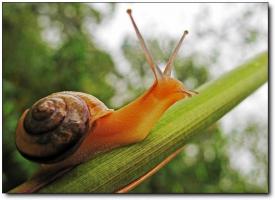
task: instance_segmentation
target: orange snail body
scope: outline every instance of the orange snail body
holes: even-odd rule
[[[78,164],[92,157],[98,153],[107,151],[117,147],[141,141],[147,136],[150,130],[170,105],[190,94],[182,92],[182,84],[178,81],[174,79],[167,79],[154,83],[150,89],[137,99],[126,106],[116,111],[110,110],[101,102],[93,96],[78,92],[63,92],[55,93],[35,103],[31,109],[24,112],[18,124],[16,139],[17,148],[23,156],[31,160],[45,164],[61,168]],[[28,133],[29,128],[27,123],[35,124],[35,120],[29,118],[31,114],[37,112],[39,105],[49,104],[51,98],[55,99],[60,98],[68,102],[72,97],[82,101],[80,106],[84,106],[79,111],[75,109],[79,114],[84,116],[77,121],[76,119],[67,119],[64,117],[63,122],[67,121],[68,125],[64,125],[69,129],[59,128],[57,124],[54,129],[52,129],[48,132],[37,133],[38,136]],[[73,138],[72,134],[80,134],[78,139],[75,139],[73,146],[67,145],[68,141]],[[80,133],[79,126],[85,126]],[[76,102],[70,102],[67,108]],[[46,125],[43,120],[41,125]],[[53,140],[58,140],[54,144]],[[45,143],[48,138],[48,144]]]
[[[16,133],[16,144],[18,149],[22,155],[29,159],[43,164],[45,168],[53,169],[57,170],[76,165],[89,159],[99,153],[108,151],[114,148],[142,141],[149,133],[152,128],[162,115],[171,105],[187,96],[192,96],[195,92],[186,89],[180,81],[171,77],[172,64],[177,54],[185,36],[189,32],[185,31],[178,44],[168,61],[164,73],[156,66],[132,17],[131,10],[127,10],[143,49],[145,53],[146,59],[154,74],[155,80],[153,84],[145,93],[129,104],[116,111],[107,108],[103,103],[93,96],[84,93],[76,92],[63,92],[55,93],[38,101],[29,110],[25,111],[19,121]],[[24,191],[35,191],[24,186]],[[41,183],[36,183],[40,188]]]

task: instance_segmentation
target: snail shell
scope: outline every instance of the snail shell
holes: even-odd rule
[[[19,121],[16,133],[16,145],[20,153],[25,157],[30,160],[42,163],[55,163],[65,159],[75,151],[88,134],[92,134],[96,120],[112,112],[112,110],[107,108],[101,101],[91,95],[79,92],[58,92],[41,99],[34,104],[30,109],[26,110]]]

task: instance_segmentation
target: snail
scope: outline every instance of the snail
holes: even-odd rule
[[[176,102],[186,97],[190,97],[197,92],[185,88],[183,84],[178,80],[171,77],[173,62],[185,37],[189,33],[185,30],[175,49],[172,53],[163,72],[159,68],[154,62],[152,57],[148,50],[131,13],[131,8],[127,11],[148,63],[154,75],[155,80],[151,87],[142,95],[127,105],[117,110],[109,109],[100,100],[93,96],[85,93],[69,91],[54,93],[38,101],[29,109],[24,112],[19,121],[16,133],[16,146],[20,153],[26,158],[32,161],[40,163],[44,169],[54,169],[56,171],[74,166],[91,158],[100,153],[119,147],[135,143],[140,142],[146,138],[152,128],[167,109]],[[28,188],[28,192],[35,190]],[[47,182],[43,179],[43,184]],[[35,188],[38,188],[39,183]]]

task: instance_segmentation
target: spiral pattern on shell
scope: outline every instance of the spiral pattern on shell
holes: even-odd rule
[[[64,159],[77,148],[86,135],[90,127],[89,120],[89,109],[86,104],[86,102],[77,95],[59,92],[61,93],[55,93],[36,102],[28,111],[23,121],[24,131],[17,137],[21,137],[17,141],[17,146],[22,155],[31,160],[44,163],[50,163],[57,162]],[[26,149],[26,144],[33,146],[31,151]]]

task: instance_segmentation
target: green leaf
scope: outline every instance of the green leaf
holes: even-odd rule
[[[153,129],[148,137],[143,141],[139,143],[114,150],[78,166],[68,173],[39,191],[43,193],[109,193],[117,191],[133,181],[143,175],[185,144],[189,136],[198,133],[218,120],[232,109],[264,83],[267,81],[268,57],[267,53],[265,52],[250,60],[246,63],[225,74],[218,79],[208,83],[197,89],[200,94],[189,99],[181,101],[172,106],[163,116]],[[205,173],[201,167],[199,173]]]

